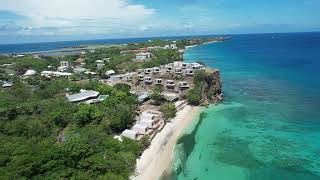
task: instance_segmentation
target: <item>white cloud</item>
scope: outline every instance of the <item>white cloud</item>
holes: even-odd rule
[[[48,30],[49,28],[56,33],[64,33],[69,34],[81,31],[84,33],[108,33],[138,29],[137,30],[147,26],[138,27],[140,24],[149,18],[155,13],[155,9],[148,8],[143,5],[137,4],[129,4],[128,0],[0,0],[0,10],[10,11],[20,15],[26,16],[29,20],[23,22],[22,26],[29,26],[35,29],[39,29],[43,28]],[[53,32],[45,32],[49,34]]]

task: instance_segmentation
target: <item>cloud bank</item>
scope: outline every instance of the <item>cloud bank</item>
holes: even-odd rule
[[[57,34],[65,34],[80,33],[93,34],[102,33],[106,34],[111,33],[119,33],[129,31],[144,30],[146,25],[140,25],[154,14],[155,10],[140,4],[131,4],[126,0],[1,0],[0,10],[12,12],[27,18],[25,20],[16,22],[8,22],[2,26],[7,28],[14,27],[15,33],[31,34],[36,33]],[[17,32],[19,26],[21,31]]]

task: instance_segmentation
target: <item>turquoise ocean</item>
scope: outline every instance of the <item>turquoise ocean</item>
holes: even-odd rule
[[[225,96],[224,102],[219,105],[206,108],[203,112],[185,132],[176,145],[171,175],[164,179],[194,180],[320,180],[320,33],[293,33],[286,34],[235,35],[231,40],[220,43],[209,44],[196,47],[187,50],[185,56],[186,62],[201,61],[212,67],[220,69],[223,81],[223,89]]]

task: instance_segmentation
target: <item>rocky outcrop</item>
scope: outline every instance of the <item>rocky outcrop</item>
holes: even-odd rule
[[[206,106],[210,104],[217,104],[221,102],[223,100],[222,83],[220,75],[220,70],[216,69],[207,69],[207,70],[203,72],[203,74],[201,78],[202,81],[200,89],[201,91],[201,99],[200,104],[204,106]]]

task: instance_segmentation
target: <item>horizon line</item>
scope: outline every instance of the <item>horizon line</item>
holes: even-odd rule
[[[157,39],[157,38],[161,39],[166,38],[185,37],[190,37],[209,36],[223,36],[242,35],[249,35],[268,34],[290,34],[309,33],[320,33],[320,31],[303,31],[299,32],[264,32],[258,33],[260,32],[254,33],[224,33],[210,34],[190,35],[182,35],[162,36],[149,36],[127,37],[111,38],[91,39],[84,39],[72,40],[68,40],[48,41],[31,42],[17,43],[1,43],[0,41],[0,46],[10,45],[14,45],[33,44],[52,43],[74,42],[89,41],[94,41],[113,40],[132,39],[149,39],[147,38],[153,39]]]

